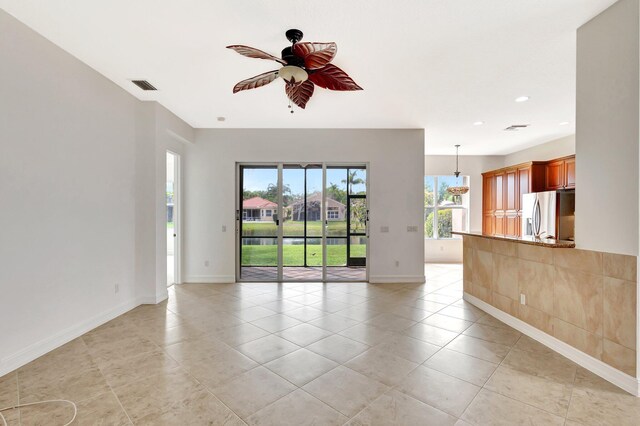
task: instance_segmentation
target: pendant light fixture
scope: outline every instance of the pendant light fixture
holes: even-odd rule
[[[469,187],[467,186],[459,186],[458,183],[460,173],[458,169],[458,150],[460,146],[461,145],[455,145],[456,151],[456,172],[455,170],[454,174],[456,177],[456,186],[449,187],[448,186],[447,191],[455,196],[460,196],[467,193],[469,191]]]

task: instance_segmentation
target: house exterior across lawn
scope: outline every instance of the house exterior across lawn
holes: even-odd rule
[[[307,221],[316,221],[321,220],[321,204],[322,194],[318,193],[307,197]],[[327,220],[332,221],[338,221],[345,220],[346,210],[346,206],[343,204],[331,198],[327,198]],[[291,211],[291,217],[293,221],[301,221],[305,219],[304,200],[300,200],[291,204],[289,208]]]
[[[260,197],[254,197],[243,201],[243,209],[242,216],[244,221],[269,221],[273,220],[273,216],[276,215],[278,205],[275,203]]]

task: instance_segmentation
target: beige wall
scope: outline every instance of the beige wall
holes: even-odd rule
[[[636,377],[636,288],[637,276],[637,257],[575,249],[548,248],[484,238],[464,236],[464,291],[487,303],[596,358],[631,376]],[[520,294],[526,295],[526,304],[520,304]]]
[[[579,248],[638,256],[639,241],[639,84],[639,0],[621,0],[578,29],[577,36],[577,101],[576,130],[576,179],[579,186],[576,192],[576,243]]]

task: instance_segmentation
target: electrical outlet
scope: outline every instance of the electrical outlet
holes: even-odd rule
[[[418,232],[418,226],[412,225],[408,225],[407,228],[407,232]]]
[[[227,230],[227,229],[226,225],[222,225],[222,232],[226,232]]]
[[[526,298],[525,294],[521,293],[520,296],[520,304],[522,305],[526,305]]]
[[[398,267],[400,266],[400,261],[398,260],[395,261],[395,266]]]
[[[114,291],[116,294],[119,293],[119,285],[117,282],[114,286]]]
[[[380,228],[380,232],[383,233],[388,233],[389,231],[389,226],[381,226]]]
[[[204,266],[207,267],[209,267],[210,263],[209,260],[205,260],[204,262]]]

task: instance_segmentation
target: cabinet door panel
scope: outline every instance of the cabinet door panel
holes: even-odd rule
[[[495,219],[494,230],[494,234],[500,236],[504,236],[505,234],[505,217],[503,216],[496,216]]]
[[[565,160],[564,168],[565,182],[565,188],[575,188],[575,159],[571,159]]]
[[[546,189],[551,190],[562,189],[564,185],[565,180],[564,173],[564,160],[549,162],[546,167]]]
[[[494,197],[492,197],[495,203],[494,210],[504,210],[504,195],[503,197],[504,191],[504,173],[500,174],[496,174],[494,178],[495,180],[495,189],[494,193],[497,195]]]
[[[505,174],[505,209],[508,210],[515,211],[517,208],[517,199],[518,195],[517,190],[517,169],[507,170]]]
[[[516,237],[518,233],[517,231],[518,229],[518,217],[514,215],[512,216],[507,216],[505,219],[506,227],[505,232],[506,236],[512,237]]]
[[[494,179],[492,175],[488,176],[483,176],[483,212],[487,213],[494,209],[493,204],[493,189]]]
[[[530,192],[530,169],[528,168],[518,169],[518,194],[516,202],[516,210],[521,211],[522,196]]]

